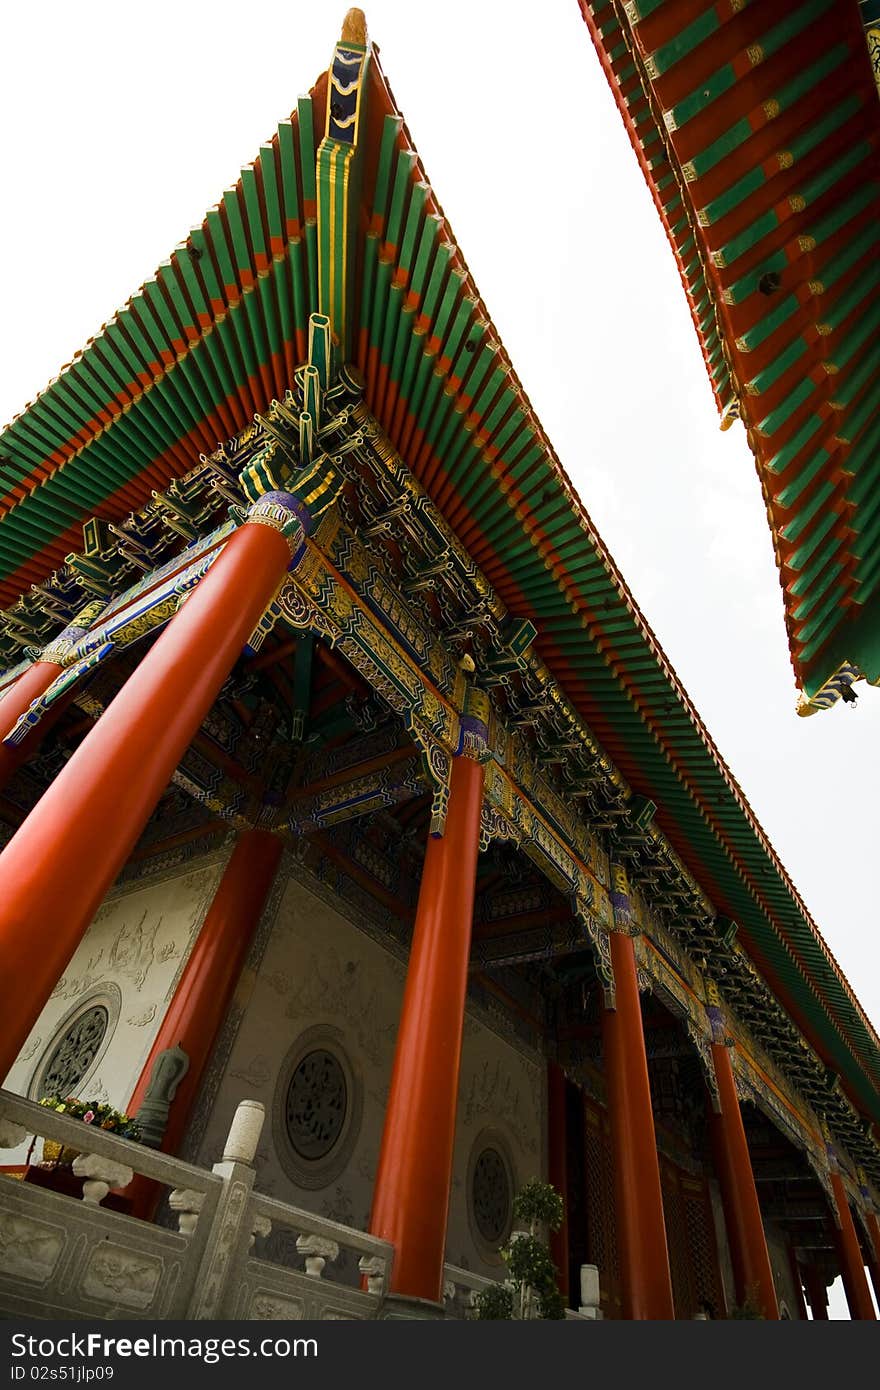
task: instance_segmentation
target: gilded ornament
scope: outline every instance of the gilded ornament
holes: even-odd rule
[[[612,866],[612,890],[624,897],[629,897],[629,883],[625,867],[620,862],[615,862]]]
[[[304,539],[305,531],[302,506],[292,494],[282,491],[267,491],[248,507],[247,523],[262,525],[279,532],[287,542],[291,555],[295,554]]]
[[[722,999],[716,983],[712,978],[708,977],[705,980],[706,1002],[710,1005],[717,1008],[722,1008]]]

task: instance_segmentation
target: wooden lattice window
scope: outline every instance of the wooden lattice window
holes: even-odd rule
[[[609,1120],[606,1112],[593,1102],[584,1099],[585,1170],[588,1262],[596,1264],[599,1271],[601,1307],[606,1318],[619,1318],[623,1314],[617,1244],[612,1152]]]

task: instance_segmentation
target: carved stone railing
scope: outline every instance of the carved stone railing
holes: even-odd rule
[[[452,1265],[444,1266],[444,1298],[441,1305],[389,1293],[394,1247],[377,1238],[255,1192],[253,1161],[264,1118],[262,1104],[246,1100],[239,1105],[220,1162],[209,1172],[0,1090],[0,1150],[17,1147],[31,1134],[89,1154],[83,1200],[0,1173],[0,1317],[295,1320],[413,1318],[465,1319],[471,1316],[474,1296],[493,1281]],[[176,1231],[101,1205],[105,1184],[92,1176],[108,1164],[169,1188],[168,1205],[179,1226]]]
[[[376,1319],[386,1294],[394,1247],[372,1236],[303,1211],[266,1196],[254,1194],[250,1209],[261,1226],[254,1251],[247,1254],[222,1316],[254,1320],[273,1319]],[[292,1268],[287,1259],[296,1259],[301,1268]],[[286,1241],[277,1241],[280,1234],[287,1237]]]
[[[0,1316],[173,1319],[376,1319],[385,1299],[394,1248],[386,1242],[254,1192],[252,1162],[264,1118],[261,1104],[243,1101],[237,1112],[221,1160],[210,1173],[146,1147],[122,1139],[4,1091],[0,1091],[0,1149],[18,1147],[29,1134],[48,1139],[127,1170],[171,1189],[168,1203],[178,1225],[177,1232],[101,1205],[0,1174]],[[270,1237],[288,1233],[287,1243]]]
[[[0,1143],[11,1148],[31,1134],[95,1155],[168,1187],[188,1187],[199,1194],[204,1222],[186,1237],[101,1206],[7,1176],[0,1176],[0,1312],[6,1316],[49,1317],[174,1319],[187,1317],[224,1185],[220,1177],[78,1121],[0,1090]]]
[[[447,1262],[444,1266],[444,1303],[446,1317],[459,1320],[468,1319],[474,1316],[474,1306],[476,1294],[491,1286],[492,1280]]]

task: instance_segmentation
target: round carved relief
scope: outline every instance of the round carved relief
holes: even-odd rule
[[[296,1186],[308,1189],[324,1188],[333,1182],[346,1167],[359,1132],[362,1106],[362,1084],[343,1045],[341,1033],[336,1028],[320,1025],[305,1031],[290,1049],[279,1072],[273,1103],[273,1140],[283,1167]]]
[[[34,1072],[29,1094],[36,1099],[49,1095],[65,1096],[75,1095],[82,1084],[94,1071],[97,1064],[106,1051],[119,1016],[121,1000],[116,986],[107,985],[99,992],[80,1002],[62,1021],[45,1049]]]
[[[467,1194],[468,1217],[473,1239],[482,1257],[490,1263],[500,1262],[498,1252],[509,1236],[512,1224],[512,1209],[517,1183],[509,1145],[505,1136],[497,1130],[487,1128],[477,1136],[472,1146],[468,1165]]]
[[[343,1069],[337,1057],[325,1048],[316,1048],[305,1055],[297,1064],[288,1088],[286,1111],[287,1134],[294,1149],[302,1159],[315,1160],[326,1157],[338,1141],[345,1123],[348,1103],[348,1090]]]
[[[488,1146],[480,1154],[475,1163],[472,1184],[472,1201],[475,1221],[480,1234],[486,1242],[493,1245],[500,1243],[508,1228],[512,1198],[507,1168],[498,1150]]]

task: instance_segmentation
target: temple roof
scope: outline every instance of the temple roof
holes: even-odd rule
[[[537,651],[639,797],[657,807],[656,822],[719,912],[739,925],[738,941],[860,1112],[880,1122],[880,1041],[632,597],[554,453],[503,348],[428,180],[373,49],[361,42],[355,28],[336,49],[331,79],[324,75],[203,222],[0,438],[4,494],[0,519],[0,604],[7,609],[82,546],[82,526],[92,516],[118,523],[281,396],[306,356],[309,313],[328,313],[341,357],[359,369],[366,404],[514,616],[535,622]],[[353,100],[360,82],[366,104]]]
[[[791,656],[805,714],[830,704],[856,678],[880,681],[880,514],[878,510],[880,394],[876,347],[880,310],[880,266],[875,251],[880,208],[880,6],[873,0],[725,0],[721,4],[698,0],[579,0],[587,25],[676,258],[723,425],[742,417],[760,477],[781,581]]]

